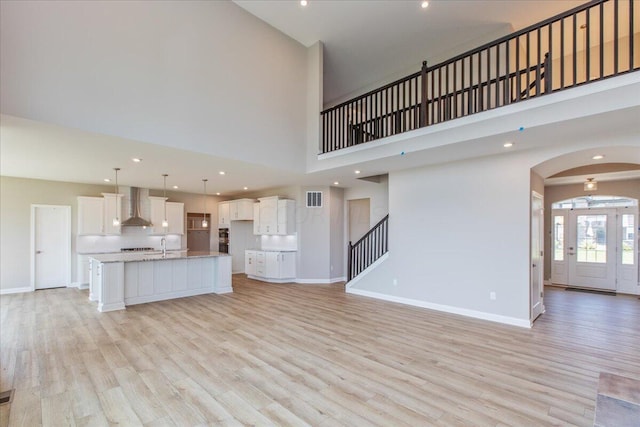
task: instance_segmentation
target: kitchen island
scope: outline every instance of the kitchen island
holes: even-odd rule
[[[124,306],[211,293],[221,294],[233,292],[231,281],[231,258],[228,254],[213,252],[178,251],[178,252],[95,254],[90,256],[90,300],[98,302],[98,310],[104,312],[124,309]]]

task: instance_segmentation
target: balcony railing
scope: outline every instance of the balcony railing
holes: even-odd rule
[[[328,109],[322,112],[322,134],[321,153],[326,153],[496,108],[565,89],[640,69],[640,7],[634,8],[634,0],[595,0],[433,66],[428,66],[425,60],[420,71]]]

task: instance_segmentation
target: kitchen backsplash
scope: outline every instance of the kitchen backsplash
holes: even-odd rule
[[[90,253],[115,252],[119,252],[121,248],[148,247],[156,249],[160,249],[162,236],[158,235],[148,235],[148,231],[140,227],[124,227],[122,235],[100,236],[77,236],[76,241],[76,252],[81,254]],[[178,235],[166,235],[166,248],[169,250],[182,249],[182,236]]]
[[[275,235],[261,235],[261,249],[264,250],[297,251],[297,235],[289,235],[285,236]]]

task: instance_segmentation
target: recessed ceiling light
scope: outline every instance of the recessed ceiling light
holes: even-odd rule
[[[355,170],[354,172],[355,174],[359,174],[362,172],[359,170]]]
[[[225,175],[225,171],[219,171],[219,175]]]
[[[301,6],[307,6],[308,3],[307,0],[301,0],[300,3]]]
[[[421,7],[424,9],[428,7],[429,3],[428,1],[422,1],[421,3]]]
[[[176,189],[180,188],[176,185],[175,185],[171,188]]]
[[[513,147],[514,144],[511,142],[507,142],[503,144],[503,147],[508,148]]]
[[[248,187],[244,186],[246,187],[243,187],[244,190],[248,190]]]
[[[107,178],[103,179],[104,182],[111,182],[111,179]]]
[[[219,196],[222,194],[219,192],[214,193],[218,196]]]
[[[340,182],[336,181],[332,184],[337,185],[339,185],[339,183]]]
[[[142,159],[140,158],[132,158],[132,161],[138,163],[142,161]]]
[[[599,154],[597,155],[595,155],[591,158],[594,160],[600,160],[604,158],[606,156]]]

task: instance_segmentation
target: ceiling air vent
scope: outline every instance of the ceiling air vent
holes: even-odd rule
[[[322,206],[322,198],[323,194],[322,191],[307,191],[306,194],[306,207],[309,208],[321,208]]]

